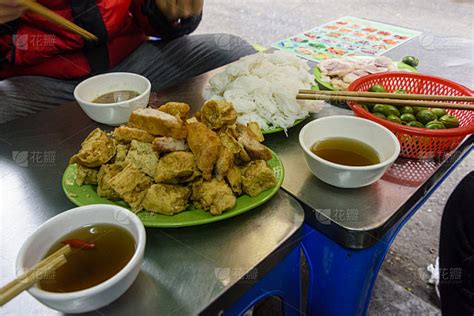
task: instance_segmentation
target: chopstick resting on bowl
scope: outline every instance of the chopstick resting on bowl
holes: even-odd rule
[[[413,106],[439,108],[469,110],[474,110],[474,105],[467,104],[440,102],[433,102],[435,100],[444,101],[474,102],[474,97],[468,96],[442,96],[434,95],[412,94],[400,94],[390,93],[368,92],[338,91],[335,91],[300,90],[297,99],[302,100],[318,100],[338,102],[343,101],[351,101],[361,103],[374,103],[387,104],[397,106]],[[423,101],[425,100],[433,100],[433,101]]]
[[[67,262],[66,257],[71,251],[71,245],[66,245],[57,251],[35,265],[26,272],[0,289],[0,306],[2,306],[22,292],[35,284],[47,275]]]
[[[22,0],[21,4],[30,10],[38,14],[51,21],[56,23],[88,40],[94,41],[98,41],[98,38],[93,34],[82,28],[70,21],[52,11],[48,9],[42,5],[32,0]]]

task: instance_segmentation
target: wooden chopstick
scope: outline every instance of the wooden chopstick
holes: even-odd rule
[[[34,12],[53,22],[54,22],[75,33],[79,35],[88,40],[97,41],[98,39],[95,35],[82,28],[70,21],[50,10],[38,3],[32,0],[22,0],[22,5]]]
[[[35,265],[22,275],[17,278],[0,289],[0,306],[2,306],[22,292],[35,284],[47,275],[67,262],[66,258],[65,256],[71,252],[71,248],[69,245],[65,245],[57,251]]]
[[[474,110],[474,106],[467,104],[452,103],[440,102],[418,101],[405,100],[382,98],[376,98],[360,97],[337,95],[315,94],[298,94],[296,99],[303,100],[318,100],[338,102],[345,101],[353,101],[359,103],[372,103],[387,104],[396,106],[400,107],[404,106],[440,108],[451,109]]]
[[[312,90],[300,90],[299,93],[302,94],[317,94],[332,95],[347,96],[362,97],[385,98],[394,99],[417,100],[428,100],[451,101],[459,101],[474,102],[474,97],[470,96],[446,96],[436,95],[414,94],[405,94],[372,92],[346,91],[328,91],[320,90],[322,91]]]

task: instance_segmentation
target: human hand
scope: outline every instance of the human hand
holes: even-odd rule
[[[156,4],[160,10],[162,12],[171,20],[176,20],[182,18],[187,18],[198,15],[202,12],[203,8],[203,0],[155,0]],[[0,0],[1,2],[6,0]]]
[[[18,0],[0,0],[0,24],[4,24],[8,22],[12,21],[20,17],[25,9],[20,3],[22,1]]]

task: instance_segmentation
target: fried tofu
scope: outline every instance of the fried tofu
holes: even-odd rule
[[[201,109],[200,114],[201,122],[205,124],[208,127],[213,130],[222,128],[223,126],[230,125],[235,123],[237,118],[237,113],[232,104],[223,100],[210,100],[205,102]]]
[[[154,139],[155,137],[149,133],[144,130],[136,128],[125,126],[121,126],[116,128],[113,132],[113,135],[116,140],[122,142],[126,143],[130,143],[133,140],[142,141],[140,142],[151,143]]]
[[[256,196],[268,189],[272,188],[276,185],[277,181],[275,176],[272,170],[268,167],[267,163],[263,160],[257,160],[249,163],[249,165],[244,168],[243,172],[242,181],[242,185],[243,191],[247,194],[252,197]]]
[[[120,165],[114,164],[105,164],[107,165],[102,165],[99,171],[97,176],[98,182],[97,192],[98,196],[114,200],[120,199],[119,194],[112,188],[110,184],[110,180],[116,175],[121,172],[122,168]]]
[[[133,163],[129,163],[124,169],[113,177],[109,182],[111,187],[119,194],[120,198],[129,204],[133,212],[138,212],[143,208],[141,203],[146,193],[147,189],[151,186],[152,182],[150,178],[145,174],[138,169]]]
[[[151,177],[153,177],[155,173],[156,167],[158,163],[158,156],[153,149],[151,144],[132,140],[131,143],[130,149],[129,149],[125,160],[125,164],[133,163],[138,169],[146,174]]]
[[[129,144],[118,144],[116,148],[116,155],[114,161],[115,164],[121,165],[125,163],[125,160],[129,150],[130,146]]]
[[[153,142],[152,145],[153,145],[153,149],[158,153],[168,153],[178,151],[188,151],[189,149],[185,139],[180,139],[180,140],[169,137],[156,137]]]
[[[178,116],[181,120],[185,121],[188,114],[190,110],[190,106],[189,105],[185,103],[175,102],[169,102],[159,107],[158,110],[169,114],[174,116]]]
[[[256,138],[260,143],[264,141],[264,137],[261,129],[258,123],[256,122],[249,122],[248,124],[247,122],[247,127],[252,131]]]
[[[233,164],[232,164],[228,171],[226,175],[226,179],[230,186],[232,190],[235,194],[240,195],[242,192],[242,177],[241,173],[240,168],[239,168]]]
[[[240,144],[244,146],[245,149],[249,155],[253,160],[271,160],[272,154],[269,148],[260,143],[255,135],[250,128],[244,125],[239,124],[236,128],[239,135],[237,139]]]
[[[188,134],[187,141],[190,148],[195,157],[196,163],[199,169],[202,173],[203,178],[209,181],[212,177],[212,172],[215,164],[219,156],[221,146],[221,142],[217,134],[209,129],[202,123],[192,123],[188,125]]]
[[[192,195],[191,199],[193,200],[196,207],[205,210],[209,210],[212,215],[220,215],[225,211],[234,207],[236,202],[236,198],[230,188],[225,181],[214,179],[207,181],[200,180],[193,183],[192,190]]]
[[[160,159],[156,168],[154,178],[156,183],[170,183],[174,184],[178,183],[187,182],[193,180],[195,175],[198,171],[195,161],[194,155],[190,152],[185,152],[181,151],[167,154]]]
[[[76,175],[75,182],[78,186],[81,186],[85,184],[96,185],[98,184],[97,176],[99,172],[95,169],[93,169],[81,166],[82,165],[77,165],[77,171]]]
[[[233,135],[232,129],[228,128],[224,128],[219,131],[218,135],[220,139],[223,146],[230,150],[230,152],[234,154],[235,161],[239,163],[245,163],[251,161],[250,157],[244,148],[237,140]]]
[[[148,108],[143,109],[138,109],[132,112],[129,119],[129,126],[144,130],[153,135],[158,136],[166,136],[178,139],[182,139],[186,138],[187,129],[183,121],[178,117],[156,109]]]
[[[173,215],[181,212],[187,209],[189,197],[191,196],[191,190],[190,188],[177,185],[167,184],[153,184],[147,191],[142,203],[145,210],[166,215]]]
[[[228,171],[233,164],[234,158],[233,154],[230,151],[230,150],[223,146],[221,146],[220,154],[216,163],[215,169],[216,173],[216,177],[219,179],[223,179],[227,174]]]
[[[111,160],[114,156],[116,152],[116,146],[114,140],[109,137],[106,133],[98,128],[94,129],[82,143],[81,148],[77,154],[71,157],[69,163],[71,164],[76,163],[89,168],[97,167],[106,163]]]

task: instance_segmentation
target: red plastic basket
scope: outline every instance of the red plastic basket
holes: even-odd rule
[[[466,135],[474,133],[474,111],[460,110],[447,110],[448,114],[455,115],[460,121],[460,126],[456,128],[436,130],[411,127],[391,122],[378,117],[367,111],[358,104],[349,100],[348,105],[354,111],[357,116],[374,121],[386,127],[394,133],[400,141],[401,147],[401,152],[399,156],[409,158],[435,158],[441,156],[450,152],[456,148]],[[463,86],[449,80],[429,75],[403,72],[388,72],[386,73],[375,74],[362,77],[353,82],[348,88],[349,91],[367,91],[373,84],[380,84],[389,92],[393,92],[398,89],[404,89],[410,94],[422,94],[456,96],[472,96],[473,92],[469,89]],[[474,104],[471,102],[465,102],[468,104]]]

